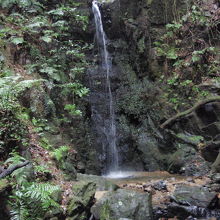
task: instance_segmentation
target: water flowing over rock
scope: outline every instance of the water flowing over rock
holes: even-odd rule
[[[116,143],[116,129],[115,118],[114,99],[111,87],[111,83],[110,80],[112,72],[112,59],[107,49],[107,39],[105,33],[103,29],[102,19],[101,15],[97,1],[93,1],[92,6],[93,13],[95,18],[96,34],[97,43],[99,54],[101,59],[100,61],[101,63],[96,71],[90,73],[90,85],[91,93],[90,97],[91,103],[92,119],[97,135],[97,143],[102,146],[102,156],[106,162],[104,169],[104,173],[108,173],[112,171],[116,171],[118,169],[119,163],[118,153]]]

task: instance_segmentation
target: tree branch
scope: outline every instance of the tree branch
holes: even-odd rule
[[[216,101],[220,101],[220,96],[214,96],[216,97],[209,98],[204,100],[197,103],[191,108],[183,112],[179,113],[165,121],[164,123],[159,126],[163,129],[164,129],[168,127],[168,126],[172,126],[175,122],[183,118],[188,115],[194,111],[202,105],[204,105],[208,103]]]
[[[9,175],[15,171],[15,170],[23,167],[29,164],[31,162],[28,161],[26,161],[20,164],[18,164],[8,168],[1,173],[0,174],[0,178],[3,178]]]

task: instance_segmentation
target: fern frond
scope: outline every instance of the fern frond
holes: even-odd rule
[[[10,212],[10,216],[11,216],[10,220],[27,220],[27,218],[29,214],[28,209],[24,202],[21,200],[19,200],[18,197],[15,201],[15,203],[11,204],[12,206],[12,210]]]
[[[24,194],[26,198],[28,198],[31,203],[34,202],[35,204],[39,203],[42,207],[44,210],[49,208],[50,207],[56,207],[60,205],[54,201],[51,197],[51,194],[60,189],[58,186],[56,186],[46,183],[32,183],[32,185],[31,186],[27,188],[26,193]]]

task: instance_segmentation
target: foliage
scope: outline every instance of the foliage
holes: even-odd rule
[[[34,127],[34,128],[33,130],[38,133],[38,135],[42,136],[43,135],[43,131],[47,131],[51,128],[48,126],[47,127],[48,122],[47,119],[37,119],[34,117],[33,116],[32,120],[31,120]]]
[[[62,161],[67,155],[70,149],[70,147],[68,146],[60,146],[59,148],[55,149],[52,153],[52,157],[56,159],[58,162],[62,162]]]
[[[149,83],[148,79],[144,78],[142,82],[136,83],[132,82],[134,83],[129,87],[125,86],[122,90],[121,93],[123,94],[119,100],[118,101],[118,106],[121,112],[122,110],[125,114],[130,116],[129,118],[139,119],[143,118],[143,120],[152,109],[153,104],[151,100],[155,100],[151,97],[155,97],[155,92],[156,92],[153,86],[153,84]]]
[[[42,218],[48,210],[50,208],[55,207],[59,207],[59,204],[55,202],[51,196],[55,191],[59,190],[59,187],[46,183],[36,183],[32,182],[34,183],[27,183],[19,185],[18,184],[15,190],[14,188],[13,195],[10,196],[10,203],[11,209],[10,213],[11,215],[11,219],[16,220],[25,219],[33,220],[38,219],[42,219]]]
[[[0,23],[2,27],[0,31],[0,44],[10,48],[14,51],[12,55],[13,59],[13,63],[17,63],[20,57],[16,54],[28,54],[25,59],[30,61],[25,66],[25,71],[29,74],[39,75],[41,77],[62,87],[63,91],[66,95],[66,99],[70,99],[74,95],[74,101],[88,93],[88,89],[82,86],[82,84],[78,82],[73,82],[77,79],[81,79],[87,65],[85,54],[86,51],[91,50],[91,46],[78,39],[73,36],[73,32],[80,30],[84,31],[87,27],[88,23],[88,16],[81,14],[81,12],[78,8],[80,4],[70,0],[68,0],[62,3],[58,2],[48,6],[48,2],[46,1],[28,0],[5,0],[0,2],[0,7],[7,9],[7,13],[2,13],[0,16],[1,20]],[[6,73],[7,63],[3,55],[2,57],[0,66],[2,71],[1,75],[7,75]],[[74,112],[75,103],[71,103],[72,107],[70,114]],[[79,115],[81,114],[79,110],[75,110],[75,113]],[[70,109],[70,105],[65,108]]]
[[[1,159],[5,159],[9,156],[5,163],[10,166],[26,160],[12,149],[21,150],[20,146],[27,146],[28,127],[34,127],[34,131],[40,135],[40,145],[46,149],[52,151],[53,157],[60,163],[68,153],[70,147],[66,146],[62,146],[58,149],[54,150],[49,141],[42,134],[49,129],[47,120],[36,118],[29,114],[29,109],[22,107],[22,103],[21,96],[28,95],[27,91],[35,86],[39,86],[48,91],[54,89],[60,90],[60,95],[63,95],[62,102],[56,97],[60,109],[69,113],[71,115],[82,115],[76,105],[78,99],[88,94],[88,89],[83,86],[80,82],[87,66],[86,56],[86,52],[91,49],[91,45],[86,44],[74,34],[86,30],[88,22],[88,16],[83,14],[78,10],[79,4],[71,0],[63,1],[55,1],[52,5],[49,1],[27,0],[0,0],[0,23],[1,27],[0,34],[0,121],[0,153]],[[51,194],[59,188],[50,184],[33,182],[29,182],[24,167],[13,172],[11,180],[14,181],[12,194],[10,197],[11,219],[23,219],[28,220],[43,219],[47,211],[54,207],[58,207],[58,204],[52,199]],[[37,177],[49,172],[46,166],[35,165],[34,168]],[[23,77],[29,79],[42,78],[45,80],[24,80]],[[18,75],[22,75],[22,77],[15,77]]]
[[[12,195],[10,195],[9,203],[11,207],[11,219],[17,220],[18,219],[28,219],[32,220],[42,218],[49,208],[53,207],[57,207],[60,205],[55,202],[51,196],[54,192],[59,190],[59,187],[46,183],[28,182],[26,173],[24,167],[14,171],[11,176],[16,180],[16,182],[13,187]],[[5,161],[5,165],[10,164],[9,167],[23,162],[26,160],[22,157],[17,152],[13,151],[9,156],[11,156]],[[42,166],[40,169],[38,166],[38,171],[41,170],[42,172]],[[45,168],[44,171],[45,173]]]
[[[220,63],[218,58],[219,54],[219,50],[216,44],[218,38],[219,40],[218,19],[219,21],[218,9],[214,8],[209,8],[213,5],[208,5],[204,2],[199,1],[195,1],[193,5],[186,15],[185,15],[179,20],[171,24],[166,24],[166,33],[161,37],[159,41],[155,42],[155,47],[158,57],[163,61],[166,68],[166,74],[162,77],[161,82],[166,82],[167,86],[167,91],[164,95],[168,102],[173,104],[177,110],[180,107],[187,108],[186,102],[191,103],[197,98],[201,98],[208,95],[208,92],[201,90],[198,85],[208,78],[219,78],[219,71]]]
[[[49,173],[51,172],[49,171],[48,167],[41,165],[35,165],[34,168],[34,170],[37,176],[43,176],[48,174]]]
[[[48,139],[46,137],[42,137],[39,142],[40,142],[40,146],[47,150],[52,150],[53,148],[53,147],[50,143]]]
[[[72,82],[74,83],[70,83],[64,84],[62,86],[63,90],[62,91],[62,95],[66,95],[70,94],[74,95],[74,94],[80,97],[86,96],[88,94],[89,90],[89,89],[82,86],[83,85],[78,82]]]
[[[67,112],[68,111],[69,114],[73,116],[82,116],[82,112],[80,110],[76,109],[76,105],[74,104],[66,104],[64,108]]]

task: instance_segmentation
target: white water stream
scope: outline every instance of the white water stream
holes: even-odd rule
[[[119,170],[119,159],[118,152],[116,144],[116,138],[117,140],[116,133],[115,112],[112,92],[111,88],[110,75],[112,72],[112,59],[107,49],[107,40],[103,27],[102,19],[99,7],[97,1],[93,1],[92,6],[93,13],[95,18],[96,34],[96,38],[98,43],[99,51],[101,57],[103,74],[105,74],[105,78],[106,78],[105,82],[105,86],[107,91],[107,95],[106,97],[108,105],[108,114],[107,116],[108,120],[106,120],[103,116],[102,120],[104,121],[108,121],[108,125],[104,124],[105,129],[105,133],[107,140],[108,143],[103,145],[103,146],[107,146],[108,149],[104,149],[106,153],[107,151],[106,158],[107,160],[106,175],[111,175]]]

